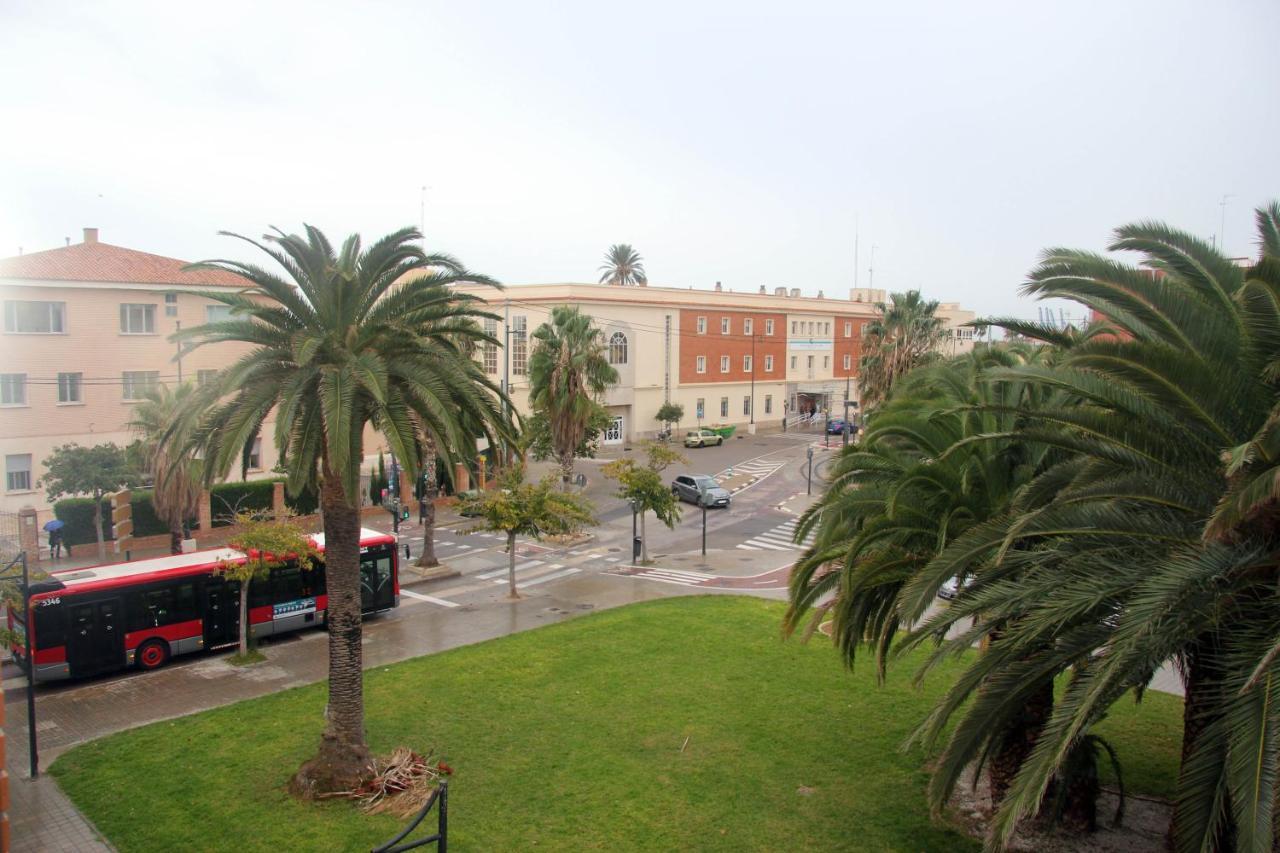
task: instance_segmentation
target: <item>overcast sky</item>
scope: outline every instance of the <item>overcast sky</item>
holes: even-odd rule
[[[0,82],[5,130],[0,135],[0,256],[60,246],[86,225],[99,226],[106,242],[191,260],[243,252],[215,231],[252,233],[313,222],[338,237],[357,230],[368,238],[419,221],[423,185],[429,243],[506,282],[593,281],[607,245],[629,241],[643,254],[653,284],[751,290],[782,285],[846,296],[855,279],[855,223],[860,236],[858,281],[867,286],[873,244],[876,287],[911,288],[991,314],[1037,314],[1016,291],[1043,246],[1104,247],[1110,228],[1140,218],[1160,218],[1208,238],[1218,232],[1225,194],[1225,247],[1234,254],[1252,253],[1251,210],[1280,193],[1280,2],[1202,2],[920,3],[359,3],[73,3],[4,1],[0,6]]]

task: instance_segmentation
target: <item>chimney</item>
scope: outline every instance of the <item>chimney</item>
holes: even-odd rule
[[[774,296],[785,297],[787,294],[787,288],[781,286],[779,287],[775,287]]]
[[[717,292],[721,292],[722,290],[722,286],[720,281],[717,281],[715,285],[715,291]]]
[[[95,227],[94,228],[86,227],[83,230],[83,243],[88,244],[94,244],[98,243],[98,237],[99,229]]]
[[[766,295],[766,289],[765,285],[761,285],[759,288],[759,294],[764,295]]]
[[[824,294],[822,290],[819,290],[817,296],[818,299],[822,299],[824,298]]]
[[[792,288],[790,292],[790,296],[794,298],[800,297],[801,293],[800,288]]]

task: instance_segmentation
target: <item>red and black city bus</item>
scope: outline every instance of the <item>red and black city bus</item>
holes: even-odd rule
[[[33,676],[36,682],[85,677],[122,669],[134,663],[143,670],[161,667],[171,656],[239,643],[239,582],[225,577],[218,568],[226,562],[245,559],[241,552],[224,548],[51,573],[51,580],[33,583],[28,620],[10,609],[7,623],[17,636],[13,658],[25,668],[23,632],[32,626]],[[249,584],[250,635],[256,638],[287,633],[323,623],[327,601],[323,560],[317,560],[314,568],[304,569],[293,563],[271,570],[267,579]],[[389,610],[399,604],[398,564],[394,537],[362,528],[360,543],[362,611],[367,615]],[[323,553],[323,533],[312,538]]]

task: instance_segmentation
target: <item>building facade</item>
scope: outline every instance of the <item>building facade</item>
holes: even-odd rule
[[[606,393],[604,403],[612,419],[602,441],[606,444],[620,444],[656,434],[662,427],[655,414],[666,401],[682,405],[685,414],[679,428],[733,425],[746,431],[780,429],[784,418],[812,412],[839,415],[858,401],[857,369],[867,325],[877,316],[876,303],[884,299],[883,291],[853,291],[850,300],[802,296],[797,289],[777,288],[773,293],[646,287],[569,283],[508,286],[504,291],[475,287],[466,289],[485,300],[500,319],[487,322],[487,330],[508,347],[489,346],[479,355],[487,373],[506,385],[518,411],[528,414],[528,366],[532,332],[549,318],[554,307],[573,304],[592,317],[602,333],[610,361],[619,373],[619,382]],[[949,330],[967,333],[961,326],[975,316],[951,302],[938,310]],[[946,339],[949,353],[973,348],[973,336],[952,334]]]
[[[244,346],[230,344],[202,347],[182,354],[168,336],[181,328],[190,328],[225,316],[228,308],[188,291],[241,289],[246,282],[222,271],[184,271],[186,262],[102,243],[96,229],[85,228],[83,243],[0,260],[0,302],[5,313],[0,341],[0,452],[4,462],[4,488],[0,498],[0,511],[13,512],[30,505],[47,514],[49,505],[39,481],[44,472],[43,462],[55,447],[72,442],[87,446],[109,442],[124,446],[134,439],[127,428],[135,405],[147,389],[162,383],[205,381],[244,352]],[[267,472],[276,464],[275,449],[268,437],[250,456],[250,476]]]

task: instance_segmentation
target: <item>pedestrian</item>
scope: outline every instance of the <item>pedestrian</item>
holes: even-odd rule
[[[61,529],[49,530],[49,545],[51,557],[56,559],[61,556],[62,542],[62,536]]]

